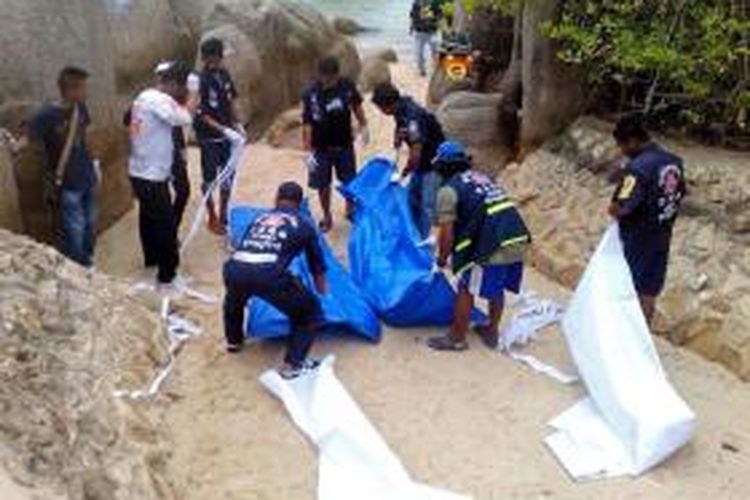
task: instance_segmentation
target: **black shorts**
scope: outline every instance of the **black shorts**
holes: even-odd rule
[[[336,176],[340,183],[346,184],[355,178],[357,173],[356,166],[356,156],[353,147],[347,148],[334,148],[322,150],[317,150],[313,153],[317,162],[317,167],[309,173],[309,180],[308,184],[311,189],[319,190],[332,186],[333,171],[335,170]]]
[[[653,297],[660,295],[663,290],[665,284],[668,266],[669,250],[648,248],[640,247],[636,244],[625,244],[624,249],[625,257],[630,269],[634,284],[637,292],[641,295]]]
[[[221,139],[210,139],[199,141],[201,156],[201,164],[203,185],[202,186],[204,193],[214,181],[218,175],[226,167],[231,155],[231,144],[229,140]],[[223,187],[225,186],[231,183],[224,183]]]

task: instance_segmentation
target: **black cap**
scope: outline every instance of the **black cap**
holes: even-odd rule
[[[396,87],[389,83],[381,83],[375,87],[373,94],[372,101],[375,104],[380,107],[395,104],[400,98],[400,92]]]
[[[294,182],[285,182],[279,186],[277,193],[277,199],[281,200],[294,202],[298,204],[302,202],[304,195],[303,189],[298,183]]]

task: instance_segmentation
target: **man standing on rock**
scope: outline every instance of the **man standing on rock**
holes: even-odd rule
[[[434,161],[444,183],[438,194],[438,217],[440,230],[438,241],[439,253],[437,261],[439,267],[444,268],[451,257],[453,270],[459,281],[453,323],[447,335],[429,339],[428,346],[435,350],[463,351],[469,347],[466,339],[476,296],[489,300],[489,322],[474,329],[490,349],[498,348],[499,327],[503,312],[505,289],[519,294],[524,270],[523,259],[532,237],[515,205],[503,189],[482,173],[472,169],[471,159],[460,144],[446,141],[439,148]]]
[[[394,146],[398,151],[405,142],[409,148],[409,155],[406,166],[402,172],[403,179],[410,177],[409,190],[413,217],[417,227],[424,238],[429,238],[432,225],[436,223],[436,196],[440,183],[440,177],[434,170],[432,161],[436,154],[439,145],[446,140],[441,126],[436,117],[418,104],[411,98],[400,94],[399,90],[389,83],[377,85],[373,94],[373,103],[385,114],[394,117],[396,124]]]
[[[352,122],[352,113],[357,118],[363,143],[369,143],[369,136],[366,117],[362,106],[363,100],[354,83],[350,79],[341,77],[339,60],[329,57],[321,60],[318,65],[318,79],[303,95],[303,148],[311,154],[307,161],[309,172],[309,187],[318,191],[323,215],[320,225],[321,232],[329,232],[333,225],[333,219],[331,211],[331,194],[332,176],[334,169],[338,179],[343,185],[355,178],[357,169]],[[347,216],[351,211],[351,206],[347,203]]]
[[[682,159],[652,142],[639,117],[632,116],[623,119],[615,126],[614,137],[621,150],[630,160],[622,173],[620,182],[615,191],[609,210],[610,215],[618,220],[625,257],[628,263],[644,314],[650,325],[653,321],[656,299],[662,291],[665,283],[673,228],[682,201],[687,193]]]
[[[187,65],[177,62],[160,72],[157,85],[140,93],[132,105],[130,122],[131,152],[129,163],[129,172],[133,189],[139,204],[139,224],[141,241],[146,267],[158,266],[157,282],[167,291],[174,284],[179,263],[179,254],[175,213],[171,197],[170,186],[175,150],[173,131],[175,127],[184,127],[192,124],[192,113],[196,105],[188,96],[187,81],[191,71]]]
[[[200,50],[204,66],[200,76],[200,103],[194,124],[194,128],[201,152],[201,162],[203,178],[203,192],[205,193],[227,165],[230,159],[233,143],[244,142],[245,131],[240,121],[236,100],[238,96],[235,86],[229,73],[223,66],[224,52],[224,44],[220,39],[211,38],[202,43]],[[208,221],[209,229],[216,234],[226,234],[228,204],[231,194],[232,179],[227,179],[220,186],[220,205],[218,215],[212,197],[207,199]]]
[[[282,377],[290,379],[317,367],[318,363],[307,358],[323,315],[318,297],[304,286],[287,268],[299,254],[305,254],[318,293],[325,294],[327,290],[326,267],[316,231],[299,213],[303,198],[303,188],[296,183],[288,182],[281,185],[277,192],[275,209],[263,214],[250,224],[224,268],[224,279],[226,290],[224,301],[224,324],[227,350],[231,353],[240,352],[244,342],[244,314],[249,298],[258,297],[288,316],[292,326],[284,364],[279,370]]]
[[[418,68],[421,76],[427,76],[427,67],[425,53],[426,48],[429,47],[430,53],[433,60],[437,57],[437,44],[438,46],[437,34],[442,16],[442,9],[440,0],[414,0],[410,13],[411,23],[410,32],[415,36],[415,45]]]
[[[45,104],[33,118],[30,125],[30,137],[33,143],[40,145],[47,164],[47,175],[45,181],[46,196],[56,219],[54,225],[59,238],[59,248],[65,256],[85,267],[93,267],[96,225],[95,204],[95,191],[99,175],[95,162],[91,159],[86,143],[86,131],[91,122],[86,104],[88,72],[77,67],[66,67],[59,73],[58,84],[61,102]]]

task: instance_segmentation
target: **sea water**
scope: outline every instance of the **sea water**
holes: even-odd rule
[[[409,14],[413,0],[303,0],[315,6],[328,17],[333,18],[338,16],[351,18],[368,30],[356,36],[355,41],[365,54],[368,49],[384,47],[394,48],[402,60],[409,60],[413,58],[413,40],[409,33],[410,20]]]

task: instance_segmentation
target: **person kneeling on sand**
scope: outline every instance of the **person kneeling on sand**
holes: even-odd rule
[[[438,266],[443,269],[451,258],[453,271],[459,279],[458,293],[451,330],[445,335],[429,339],[428,346],[435,350],[463,351],[469,347],[466,341],[476,295],[489,301],[489,322],[476,327],[475,331],[489,348],[496,349],[499,339],[499,328],[504,306],[504,290],[519,293],[523,274],[523,258],[531,239],[530,233],[514,204],[503,189],[484,174],[472,169],[472,162],[461,144],[445,141],[438,149],[434,164],[444,183],[438,193],[437,205],[439,228],[438,244],[439,248]]]
[[[244,340],[244,312],[249,299],[255,297],[260,298],[288,316],[292,326],[292,332],[288,339],[287,353],[279,374],[286,379],[291,379],[317,367],[319,363],[307,358],[322,320],[322,310],[318,297],[304,286],[287,268],[298,255],[305,253],[318,293],[325,294],[327,290],[326,268],[317,234],[313,226],[300,215],[300,207],[303,200],[303,188],[296,183],[288,182],[280,186],[277,193],[275,209],[263,214],[248,227],[230,258],[224,265],[224,279],[226,290],[224,301],[224,322],[227,352],[234,353],[241,351]]]

